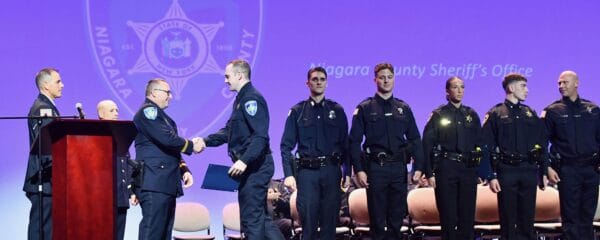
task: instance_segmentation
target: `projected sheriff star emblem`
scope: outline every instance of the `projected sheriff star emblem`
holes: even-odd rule
[[[178,0],[174,0],[163,18],[153,23],[143,23],[128,21],[127,25],[133,29],[141,42],[141,53],[133,67],[128,70],[128,74],[143,73],[153,73],[163,77],[170,82],[175,99],[180,99],[182,91],[189,79],[201,73],[222,73],[223,71],[218,65],[211,53],[211,44],[218,30],[224,26],[223,22],[212,24],[199,24],[189,19],[179,4]]]

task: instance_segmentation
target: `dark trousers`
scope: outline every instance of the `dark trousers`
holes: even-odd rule
[[[436,180],[436,185],[435,192],[437,208],[439,212],[442,232],[442,239],[446,240],[465,239],[474,239],[474,224],[477,184],[476,168],[468,168],[462,163],[446,159],[442,159],[438,164],[438,169],[435,176]]]
[[[142,190],[138,195],[140,201],[140,205],[142,209],[142,219],[139,226],[139,240],[171,240],[176,204],[176,196],[163,193]]]
[[[563,238],[569,240],[589,240],[594,239],[594,233],[592,224],[597,205],[598,197],[598,192],[599,176],[594,166],[562,166],[559,171],[561,180],[558,184],[559,190],[561,215],[562,219]]]
[[[502,191],[497,194],[501,229],[501,239],[515,240],[524,239],[530,240],[537,238],[534,230],[534,223],[536,202],[537,184],[537,167],[535,164],[523,163],[518,166],[508,165],[501,163],[498,166],[498,180]]]
[[[301,168],[298,172],[298,188],[297,207],[300,217],[302,228],[302,239],[307,240],[317,239],[324,240],[334,240],[336,227],[339,217],[339,212],[341,200],[341,191],[340,187],[341,173],[339,166],[335,165],[329,165],[316,169]],[[320,235],[317,230],[320,225]]]
[[[40,227],[40,218],[43,219],[43,238],[46,240],[52,240],[52,219],[51,215],[52,209],[52,196],[48,194],[43,194],[41,204],[38,193],[31,193],[29,192],[25,194],[29,200],[32,204],[30,212],[28,228],[28,239],[32,240],[36,240],[40,239],[39,231]],[[40,207],[43,206],[43,212],[41,217],[40,215]]]
[[[122,240],[124,239],[124,235],[126,223],[127,211],[129,207],[119,207],[117,208],[116,227],[116,239],[118,240]]]
[[[367,173],[367,177],[369,185],[367,189],[367,201],[370,220],[370,233],[373,240],[392,239],[401,239],[402,235],[400,231],[404,219],[407,214],[407,205],[406,201],[407,193],[407,172],[406,165],[402,162],[387,162],[382,166],[379,164],[371,161],[369,164],[369,169]],[[384,230],[387,225],[387,232]]]
[[[242,230],[247,240],[262,240],[283,239],[283,235],[278,228],[273,222],[268,212],[266,203],[267,191],[269,184],[274,172],[273,157],[269,154],[263,159],[258,159],[247,168],[240,182],[238,190],[238,200],[240,207],[241,224]]]

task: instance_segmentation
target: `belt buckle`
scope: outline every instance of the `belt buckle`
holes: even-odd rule
[[[326,165],[327,157],[325,156],[318,156],[320,157],[315,158],[319,160],[319,166],[322,167],[326,166],[327,164]]]
[[[379,163],[381,167],[382,165],[383,167],[385,160],[386,160],[388,155],[387,154],[386,152],[379,152],[376,156]]]

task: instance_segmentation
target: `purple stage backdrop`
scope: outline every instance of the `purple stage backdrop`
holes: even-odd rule
[[[482,117],[489,108],[503,100],[501,77],[510,72],[520,72],[528,77],[530,93],[527,103],[538,111],[559,97],[556,81],[560,71],[571,69],[579,73],[581,96],[600,103],[600,96],[592,89],[600,89],[600,44],[600,2],[586,1],[347,1],[175,0],[153,1],[111,0],[87,1],[12,1],[4,3],[0,13],[0,55],[4,87],[1,96],[0,116],[25,116],[37,93],[33,77],[41,67],[52,66],[59,69],[65,86],[62,97],[55,102],[63,115],[76,114],[75,103],[82,102],[89,118],[95,118],[95,104],[102,99],[114,99],[121,108],[121,119],[130,119],[143,101],[144,84],[152,77],[165,77],[174,90],[174,99],[167,111],[178,123],[182,135],[186,137],[205,136],[223,126],[228,116],[235,95],[225,88],[223,74],[226,63],[233,58],[245,58],[253,65],[252,80],[268,101],[271,119],[270,126],[271,145],[276,163],[276,178],[282,177],[279,143],[289,107],[307,97],[306,72],[312,66],[324,66],[329,74],[329,85],[326,96],[342,103],[349,118],[354,108],[361,100],[374,94],[373,65],[386,60],[396,66],[396,86],[394,95],[410,103],[421,130],[432,109],[444,102],[444,81],[455,74],[466,80],[465,103],[475,108]],[[28,148],[26,121],[9,120],[1,122],[0,163],[0,233],[13,239],[26,239],[27,218],[30,205],[21,189],[26,167]],[[228,202],[236,201],[236,194],[199,189],[208,163],[230,164],[225,147],[209,149],[202,154],[186,157],[195,177],[195,185],[178,201],[200,201],[211,209],[213,234],[221,235],[221,208]],[[128,218],[127,239],[135,239],[140,216],[139,207],[133,207]]]

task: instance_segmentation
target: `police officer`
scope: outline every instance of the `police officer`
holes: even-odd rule
[[[382,63],[375,66],[374,72],[375,76],[374,80],[377,90],[375,96],[362,101],[357,107],[353,114],[352,126],[349,137],[351,160],[360,185],[367,188],[367,197],[371,234],[373,239],[383,239],[386,235],[385,229],[387,225],[387,238],[398,239],[402,238],[400,231],[404,218],[407,214],[406,198],[407,194],[407,169],[406,165],[413,157],[413,181],[420,180],[423,169],[423,152],[420,135],[412,112],[408,104],[403,101],[393,97],[393,91],[395,78],[393,65],[387,63]],[[364,135],[365,139],[361,153],[361,144],[363,140]]]
[[[36,151],[29,156],[23,190],[32,204],[29,217],[28,234],[28,239],[51,239],[52,235],[52,219],[51,215],[52,207],[51,170],[52,162],[51,155],[45,155],[41,156],[41,163]],[[56,106],[54,100],[62,96],[62,90],[64,86],[60,75],[57,69],[51,68],[44,68],[37,73],[35,79],[39,93],[32,105],[28,114],[29,117],[35,117],[44,116],[55,117],[60,115]],[[39,136],[41,128],[51,122],[53,119],[43,119],[40,123],[37,119],[28,119],[28,126],[30,147],[32,147]],[[43,219],[42,236],[40,236],[40,219]],[[39,171],[42,171],[42,179],[39,178]],[[40,208],[44,211],[40,214]],[[39,168],[41,164],[42,169]]]
[[[271,178],[274,173],[274,166],[269,143],[268,129],[269,123],[269,115],[266,101],[250,81],[251,71],[249,63],[244,60],[234,60],[227,65],[225,71],[225,83],[229,86],[230,90],[238,93],[233,105],[234,109],[225,127],[204,139],[206,146],[213,147],[228,143],[228,151],[231,158],[234,163],[230,169],[229,174],[240,181],[238,192],[238,201],[240,205],[241,224],[242,230],[248,240],[283,239],[282,234],[273,223],[267,211],[266,204],[267,191]]]
[[[442,231],[442,239],[474,239],[474,233],[473,229],[475,212],[477,177],[477,166],[482,155],[480,144],[481,125],[478,115],[473,109],[462,104],[465,86],[463,80],[458,77],[451,77],[446,82],[446,96],[448,103],[439,107],[433,111],[423,133],[423,145],[426,162],[426,169],[425,173],[428,177],[430,185],[435,188],[436,203],[440,216]]]
[[[335,239],[335,231],[339,215],[341,196],[340,182],[342,174],[340,165],[346,162],[346,149],[348,126],[346,115],[341,105],[329,99],[325,99],[325,90],[327,86],[327,74],[325,69],[319,66],[309,69],[306,83],[310,91],[310,97],[293,106],[289,112],[281,142],[281,152],[285,178],[284,184],[295,192],[297,178],[297,206],[302,226],[302,239],[317,239],[317,229],[320,225],[320,240]],[[296,157],[291,153],[296,147]],[[345,171],[345,172],[349,179],[349,171]]]
[[[536,197],[536,188],[539,176],[543,174],[543,178],[540,182],[540,189],[544,189],[547,182],[545,171],[547,164],[547,155],[545,150],[547,146],[547,141],[543,124],[536,115],[535,111],[528,106],[523,104],[528,94],[527,79],[519,74],[509,74],[504,77],[502,84],[506,94],[506,100],[502,103],[496,105],[486,115],[483,127],[483,135],[484,149],[488,149],[492,156],[492,170],[489,176],[491,190],[497,193],[502,239],[535,239],[534,224]]]
[[[600,140],[600,111],[597,105],[587,100],[580,98],[578,91],[579,78],[574,71],[564,71],[559,75],[558,85],[562,98],[549,105],[541,115],[545,123],[551,144],[552,167],[548,169],[548,176],[550,181],[558,184],[559,189],[563,236],[566,239],[594,239],[594,233],[592,224],[598,200],[598,184],[599,180],[598,169],[600,158],[599,154]]]
[[[182,178],[186,186],[191,184],[189,175],[182,175],[180,171],[181,163],[181,153],[188,154],[200,151],[202,145],[198,143],[198,138],[191,141],[178,136],[176,123],[164,112],[172,98],[169,84],[164,79],[151,79],[146,86],[146,100],[134,117],[134,122],[138,130],[135,140],[136,157],[138,162],[142,163],[143,173],[140,178],[139,187],[136,191],[142,210],[142,220],[139,226],[139,239],[171,239],[176,203],[176,198],[183,195],[181,184]]]
[[[138,185],[133,181],[132,176],[134,174],[138,174],[135,168],[140,166],[136,165],[131,166],[133,162],[130,158],[128,153],[123,156],[117,156],[117,161],[115,166],[117,210],[116,229],[116,239],[124,239],[127,211],[129,209],[130,203],[134,206],[138,204],[138,200],[134,192],[134,187]],[[100,120],[118,120],[119,112],[118,106],[111,100],[101,100],[97,106],[97,112]],[[184,187],[190,187],[193,183],[193,178],[189,169],[183,160],[181,160],[180,167],[184,179],[187,179],[186,183]]]

